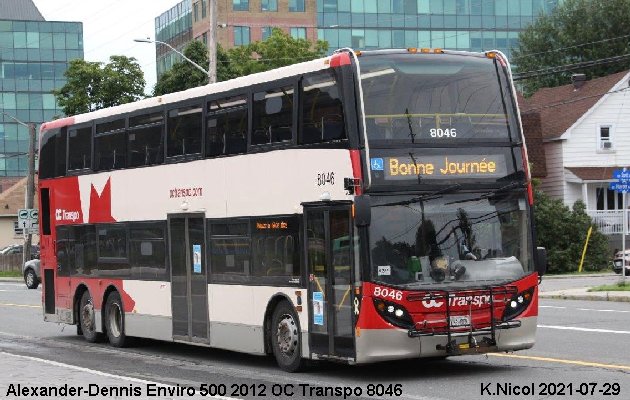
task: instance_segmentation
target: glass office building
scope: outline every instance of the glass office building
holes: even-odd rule
[[[183,0],[167,11],[155,18],[155,26],[156,40],[167,43],[179,50],[183,52],[184,48],[192,39],[192,26],[193,22],[192,11],[192,4],[191,0]],[[156,49],[157,73],[158,77],[170,69],[174,63],[181,61],[181,57],[166,46],[157,43]]]
[[[417,47],[438,48],[477,51],[498,49],[510,56],[511,49],[518,46],[518,33],[525,28],[541,13],[549,13],[561,0],[317,0],[318,38],[328,41],[330,50],[346,47],[358,49],[399,48]]]
[[[57,105],[52,90],[61,88],[66,82],[64,74],[71,59],[83,59],[83,43],[82,24],[78,22],[46,22],[38,12],[34,16],[42,20],[27,20],[5,19],[10,13],[0,13],[0,176],[25,176],[27,172],[27,158],[29,135],[27,127],[16,122],[10,116],[26,123],[36,123],[38,128],[41,123],[62,115],[62,111]]]

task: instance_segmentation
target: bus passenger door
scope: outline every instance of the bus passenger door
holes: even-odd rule
[[[171,277],[171,295],[173,339],[183,341],[203,343],[209,343],[207,267],[205,248],[205,219],[203,214],[195,214],[189,215],[180,214],[168,216],[169,233],[169,246]]]
[[[347,359],[355,357],[352,304],[354,296],[352,292],[353,264],[352,228],[349,205],[329,207],[305,207],[305,228],[307,267],[309,286],[309,344],[311,352],[321,356],[336,357]]]

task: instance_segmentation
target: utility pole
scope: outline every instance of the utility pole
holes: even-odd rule
[[[29,135],[28,165],[27,185],[26,188],[26,202],[25,207],[28,209],[33,209],[34,205],[35,185],[34,181],[35,173],[35,154],[36,132],[36,127],[34,123],[28,123]],[[23,253],[25,262],[31,259],[31,253],[32,233],[28,231],[24,245]]]
[[[208,44],[209,52],[209,69],[208,71],[209,83],[215,83],[217,80],[217,40],[216,36],[217,24],[217,0],[208,0],[209,12],[209,21],[210,19]]]

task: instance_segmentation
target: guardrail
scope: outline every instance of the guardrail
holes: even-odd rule
[[[7,255],[0,255],[0,272],[6,272],[10,271],[21,272],[22,268],[23,258],[23,254],[9,254]]]
[[[623,216],[624,210],[587,210],[585,211],[592,219],[594,223],[602,233],[607,235],[620,234],[622,233],[623,221]],[[626,232],[630,231],[630,221],[628,217],[627,218],[629,230],[628,228]],[[630,218],[630,210],[625,210],[628,215]]]

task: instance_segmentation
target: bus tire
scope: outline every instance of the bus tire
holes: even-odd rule
[[[102,338],[102,335],[96,331],[96,321],[93,300],[89,292],[86,289],[81,298],[79,308],[79,321],[81,330],[85,340],[91,343],[99,342]]]
[[[304,368],[305,363],[301,356],[301,333],[299,324],[299,320],[292,306],[287,301],[282,301],[276,307],[272,315],[271,328],[271,346],[278,365],[283,370],[289,372],[296,372]]]
[[[113,291],[107,298],[105,309],[105,325],[108,339],[111,345],[115,347],[125,347],[130,342],[125,333],[125,319],[124,310],[120,295],[117,291]]]

